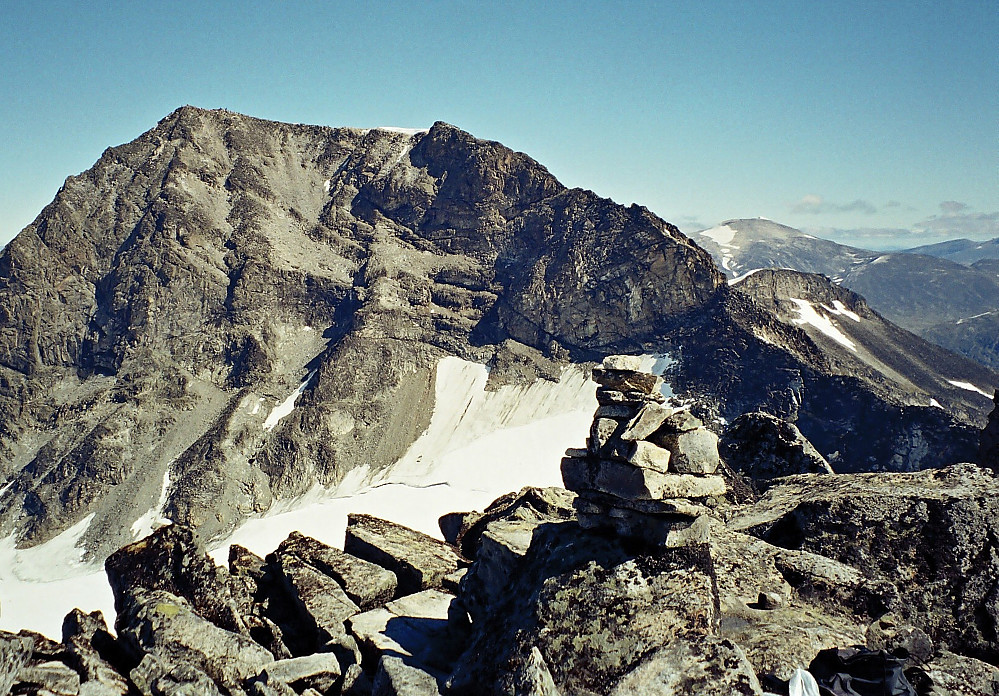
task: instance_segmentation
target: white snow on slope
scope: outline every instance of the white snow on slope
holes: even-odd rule
[[[969,382],[963,381],[947,380],[950,384],[961,389],[978,393],[988,398],[993,398],[993,395],[989,394],[973,384]]]
[[[930,401],[929,406],[938,408],[943,409],[942,405],[934,398],[931,398]]]
[[[264,431],[270,431],[284,418],[291,414],[295,408],[295,404],[317,372],[314,370],[309,373],[296,390],[283,402],[274,407],[262,426]]]
[[[210,554],[224,564],[230,543],[238,543],[261,555],[270,552],[294,529],[342,549],[347,513],[363,511],[441,538],[437,519],[447,512],[482,509],[499,496],[526,486],[561,486],[560,462],[566,448],[584,446],[595,407],[595,387],[586,369],[572,365],[564,370],[558,383],[539,380],[528,385],[506,385],[494,391],[485,391],[488,372],[485,366],[448,356],[438,363],[435,387],[435,406],[428,428],[388,472],[371,481],[368,471],[356,468],[334,492],[318,488],[298,500],[280,502],[265,517],[248,520]],[[668,364],[669,356],[646,356],[650,368],[662,371]]]
[[[164,473],[160,495],[157,503],[147,512],[134,522],[131,528],[131,532],[133,539],[137,540],[145,537],[152,533],[154,525],[158,526],[171,523],[169,519],[162,517],[162,511],[166,504],[170,486],[170,468],[174,462],[170,461]]]
[[[727,225],[722,225],[700,232],[700,235],[709,237],[713,241],[720,246],[725,247],[731,246],[731,242],[733,241],[737,231]]]
[[[61,636],[61,628],[64,616],[75,606],[87,612],[101,610],[109,624],[113,622],[114,612],[113,598],[102,564],[85,564],[81,561],[82,551],[76,545],[95,516],[90,515],[48,542],[29,549],[16,550],[14,535],[0,540],[0,587],[2,591],[0,611],[0,630],[15,631],[25,628],[36,631],[56,640]]]
[[[831,314],[845,316],[859,323],[862,319],[857,314],[850,310],[839,300],[834,300],[832,308],[824,304],[821,305],[823,309],[831,313]]]
[[[407,128],[388,126],[378,126],[375,130],[387,131],[388,132],[399,133],[411,136],[428,132],[428,129],[411,128]]]
[[[794,303],[799,314],[799,318],[792,320],[796,325],[808,324],[814,327],[824,334],[851,350],[856,351],[856,345],[837,328],[829,318],[818,313],[813,305],[807,300],[795,298],[788,298]]]

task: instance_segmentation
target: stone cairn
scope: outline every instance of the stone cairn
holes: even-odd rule
[[[596,394],[598,403],[586,449],[569,448],[561,466],[565,488],[577,493],[575,504],[580,525],[586,528],[603,528],[656,545],[675,546],[690,543],[707,533],[706,519],[695,526],[695,520],[708,511],[711,499],[726,492],[725,480],[715,473],[719,465],[718,438],[687,410],[664,405],[662,377],[641,370],[642,360],[637,356],[609,356],[592,373],[599,386]]]

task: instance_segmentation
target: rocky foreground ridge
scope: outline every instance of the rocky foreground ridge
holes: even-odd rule
[[[118,609],[113,635],[101,614],[69,613],[59,642],[32,633],[0,634],[0,694],[285,694],[521,694],[787,694],[788,682],[808,666],[823,680],[819,657],[835,647],[866,646],[879,664],[894,666],[908,694],[999,694],[999,480],[991,469],[968,463],[910,473],[829,474],[824,460],[793,425],[765,414],[747,414],[717,439],[688,409],[663,405],[660,377],[635,371],[638,361],[611,357],[597,373],[599,405],[588,442],[566,454],[566,489],[527,489],[502,497],[483,512],[455,512],[439,520],[446,543],[366,514],[350,516],[343,551],[294,532],[264,559],[232,545],[227,568],[214,566],[189,528],[171,524],[109,556],[106,566]],[[993,447],[997,407],[984,448]]]
[[[274,123],[227,112],[183,107],[131,143],[107,150],[91,170],[68,179],[51,204],[0,253],[0,536],[14,535],[20,548],[39,544],[90,518],[81,542],[94,561],[129,543],[150,516],[192,527],[205,539],[222,538],[243,520],[318,486],[331,490],[358,470],[373,481],[389,471],[427,427],[436,403],[435,379],[441,359],[454,356],[490,367],[488,387],[554,382],[568,365],[587,365],[615,352],[670,354],[669,380],[676,392],[697,398],[700,417],[713,428],[746,412],[764,411],[795,423],[836,471],[913,470],[973,459],[990,400],[963,384],[991,394],[999,376],[899,331],[865,307],[863,300],[817,276],[786,273],[730,288],[706,252],[644,207],[622,206],[584,190],[566,188],[533,159],[440,122],[425,131],[337,128]],[[847,333],[853,349],[828,337],[828,323]]]

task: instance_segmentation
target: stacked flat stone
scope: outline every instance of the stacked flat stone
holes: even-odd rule
[[[575,503],[580,525],[588,528],[608,528],[621,535],[638,538],[652,544],[672,546],[687,542],[693,521],[708,511],[707,501],[726,492],[724,479],[715,473],[719,463],[716,435],[704,427],[702,422],[687,411],[664,406],[663,378],[641,370],[642,360],[636,356],[609,356],[593,372],[593,379],[598,383],[597,398],[598,403],[586,449],[569,449],[561,463],[564,486],[578,494]]]

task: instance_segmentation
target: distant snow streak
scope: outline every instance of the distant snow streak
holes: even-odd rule
[[[855,352],[857,346],[838,329],[829,318],[818,313],[813,305],[807,300],[796,298],[788,298],[794,303],[799,314],[799,318],[792,320],[796,325],[809,324],[838,343]]]
[[[262,426],[264,431],[272,431],[281,420],[292,413],[298,399],[305,390],[317,372],[313,369],[294,392],[282,403],[274,407]]]
[[[948,383],[958,388],[969,391],[976,392],[986,397],[991,399],[992,395],[986,392],[973,384],[969,382],[963,381],[948,380]]]

